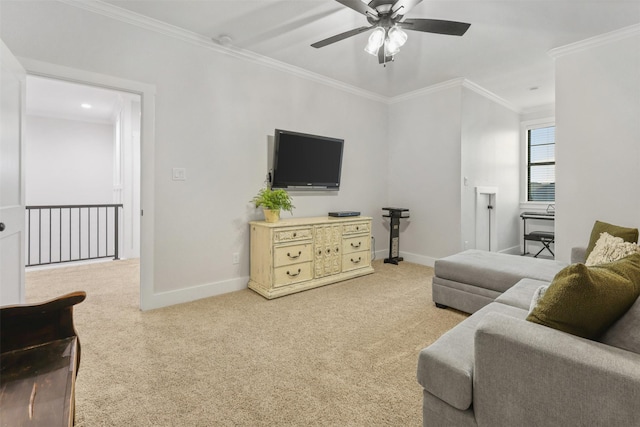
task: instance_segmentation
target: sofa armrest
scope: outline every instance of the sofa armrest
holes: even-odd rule
[[[474,411],[479,426],[549,425],[596,425],[619,426],[636,425],[640,417],[640,355],[562,332],[543,326],[497,313],[489,313],[479,324],[475,335],[474,398]]]
[[[587,248],[585,247],[573,247],[571,251],[571,262],[572,264],[577,263],[585,263],[586,261],[586,252]]]

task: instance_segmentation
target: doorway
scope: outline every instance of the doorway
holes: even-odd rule
[[[60,264],[93,260],[140,258],[140,95],[136,94],[44,77],[29,75],[26,80],[26,128],[25,151],[28,161],[25,173],[26,187],[26,266],[52,266]]]
[[[140,266],[139,307],[143,310],[154,308],[153,302],[155,294],[153,289],[154,219],[154,131],[155,101],[155,87],[147,84],[82,70],[21,58],[21,62],[29,76],[52,79],[58,81],[77,84],[119,92],[129,95],[136,95],[139,106],[139,143],[138,158],[132,157],[132,161],[138,165],[139,192],[130,196],[139,201],[136,207],[132,207],[129,211],[138,216],[139,222],[137,250],[139,254]],[[124,203],[131,197],[123,192],[121,196]],[[127,247],[131,247],[134,251],[136,244],[132,241],[131,245],[123,243]],[[127,169],[124,161],[120,165],[123,172]],[[135,221],[130,220],[127,224],[134,228]],[[132,112],[136,107],[133,97]],[[127,180],[126,174],[121,180]],[[118,190],[116,185],[111,190]]]

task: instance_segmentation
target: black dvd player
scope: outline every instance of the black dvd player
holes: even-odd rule
[[[360,216],[360,212],[358,211],[339,211],[335,212],[329,212],[328,215],[332,217],[349,217]]]

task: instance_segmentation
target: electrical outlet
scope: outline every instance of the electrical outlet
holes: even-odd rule
[[[237,253],[233,253],[233,261],[232,259],[233,264],[239,264],[240,260],[240,254],[236,252]]]

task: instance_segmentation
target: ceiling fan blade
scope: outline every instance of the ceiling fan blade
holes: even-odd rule
[[[377,11],[361,1],[362,0],[335,0],[347,7],[375,20],[379,20],[379,16]]]
[[[312,44],[311,46],[315,48],[320,48],[347,38],[361,33],[374,28],[372,25],[368,27],[360,27],[328,38]]]
[[[397,25],[404,29],[418,31],[449,35],[462,36],[472,24],[453,21],[429,19],[406,19],[403,21],[398,23]]]
[[[394,19],[399,15],[405,15],[416,5],[423,0],[397,0],[392,6],[391,10],[392,12],[391,18]]]

